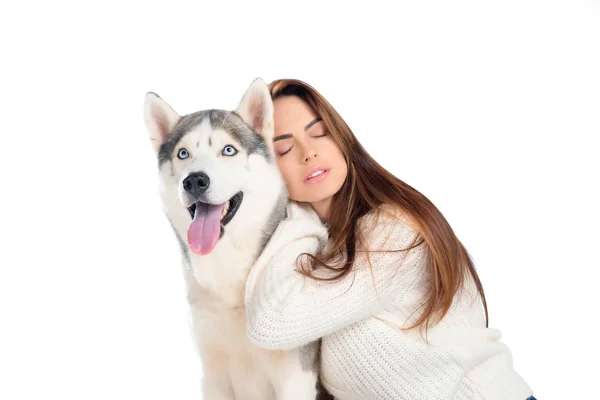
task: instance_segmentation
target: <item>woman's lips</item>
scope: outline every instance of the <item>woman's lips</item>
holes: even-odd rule
[[[330,169],[326,167],[322,167],[318,166],[318,167],[313,168],[305,178],[304,181],[306,183],[318,183],[324,180],[328,175],[330,171]],[[317,175],[311,178],[311,175],[319,171],[324,171]]]

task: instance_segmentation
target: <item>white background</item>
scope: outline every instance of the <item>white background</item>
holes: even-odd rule
[[[159,205],[155,158],[142,120],[144,93],[154,90],[182,114],[205,108],[234,109],[252,79],[300,78],[317,88],[338,110],[370,153],[389,170],[427,196],[442,211],[475,261],[488,297],[491,327],[500,329],[513,354],[515,366],[541,399],[598,398],[598,272],[600,88],[600,7],[597,1],[494,1],[399,2],[393,10],[389,2],[290,2],[285,4],[200,2],[23,2],[0,6],[1,73],[0,78],[1,185],[0,230],[0,399],[199,399],[201,368],[191,341],[177,242]]]

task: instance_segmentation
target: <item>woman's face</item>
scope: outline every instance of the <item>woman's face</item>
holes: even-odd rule
[[[347,176],[347,165],[342,151],[319,118],[306,102],[296,96],[286,96],[275,99],[274,104],[274,125],[275,133],[273,139],[278,166],[287,184],[290,198],[295,201],[311,203],[321,218],[326,219],[332,197],[342,186]]]

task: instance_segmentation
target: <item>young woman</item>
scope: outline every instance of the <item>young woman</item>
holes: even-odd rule
[[[488,328],[485,294],[470,257],[442,214],[425,196],[384,169],[364,149],[341,117],[319,92],[301,80],[272,81],[270,89],[274,104],[274,144],[278,165],[286,182],[292,203],[288,208],[288,217],[279,226],[263,252],[269,253],[268,262],[253,267],[246,286],[248,335],[255,344],[268,349],[293,349],[321,339],[321,378],[324,386],[337,399],[461,399],[506,399],[525,400],[532,397],[532,389],[513,368],[510,349],[500,340],[500,331]]]

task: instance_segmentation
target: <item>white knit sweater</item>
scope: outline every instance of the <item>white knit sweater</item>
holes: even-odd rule
[[[293,203],[288,209],[288,218],[281,223],[250,272],[246,286],[247,332],[250,340],[262,347],[270,349],[292,349],[322,338],[321,361],[321,377],[326,388],[338,399],[465,400],[469,399],[510,400],[523,400],[532,395],[532,390],[513,368],[511,352],[501,340],[499,330],[486,328],[481,300],[471,278],[467,281],[462,295],[457,295],[450,311],[439,324],[429,329],[426,343],[418,330],[402,331],[400,327],[406,327],[417,318],[429,283],[426,265],[428,259],[425,242],[408,252],[370,253],[370,268],[366,252],[358,248],[352,272],[340,281],[322,282],[304,277],[295,271],[296,257],[302,252],[317,253],[327,244],[327,231],[312,208]],[[408,247],[417,234],[401,213],[388,206],[381,206],[381,218],[376,219],[374,212],[367,215],[358,222],[359,231],[363,232],[370,250],[396,250]]]

